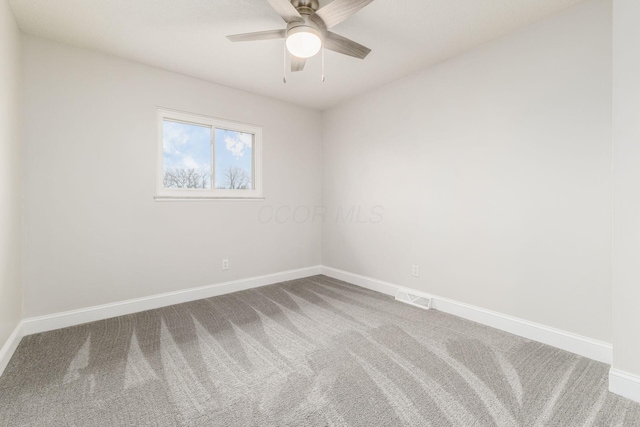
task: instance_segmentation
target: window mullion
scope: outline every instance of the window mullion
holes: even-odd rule
[[[216,187],[215,178],[215,127],[212,126],[211,129],[211,139],[210,137],[211,145],[211,188],[212,192],[215,192]]]

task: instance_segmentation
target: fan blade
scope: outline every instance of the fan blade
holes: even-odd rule
[[[374,0],[335,0],[316,11],[311,17],[312,20],[317,23],[316,17],[320,17],[324,24],[328,29],[333,27],[353,15],[373,1]]]
[[[262,40],[277,39],[284,38],[286,34],[286,30],[282,29],[283,30],[273,30],[257,32],[232,35],[227,36],[228,39],[233,42],[253,41]]]
[[[304,58],[300,58],[292,55],[291,58],[291,71],[294,72],[298,72],[303,70],[306,63],[306,59]]]
[[[364,59],[370,52],[372,50],[351,40],[331,32],[327,32],[325,36],[324,43],[325,48],[339,53],[357,58]]]
[[[284,21],[288,23],[295,22],[304,22],[303,18],[289,0],[268,0],[269,3],[274,10],[282,17]]]

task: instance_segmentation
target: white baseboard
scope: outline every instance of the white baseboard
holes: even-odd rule
[[[20,322],[18,324],[1,349],[0,350],[0,376],[1,376],[9,362],[20,342],[23,336],[22,328],[24,323]]]
[[[196,300],[258,287],[285,281],[298,279],[320,274],[322,269],[319,265],[310,267],[293,270],[199,287],[128,300],[42,316],[27,318],[22,321],[22,335],[28,335],[48,331],[114,317]]]
[[[396,293],[400,289],[400,287],[387,282],[352,273],[326,266],[322,266],[322,274],[340,280],[395,297]],[[412,292],[416,294],[425,295],[424,293]]]
[[[640,377],[612,368],[611,367],[609,374],[609,389],[611,392],[640,403]]]
[[[432,308],[526,338],[546,344],[604,363],[611,364],[612,360],[612,345],[607,343],[554,328],[496,312],[453,300],[402,287],[386,282],[364,276],[325,266],[322,266],[322,274],[369,289],[394,296],[398,290],[406,291],[419,296],[432,299]]]
[[[167,293],[48,315],[23,319],[0,351],[0,375],[5,368],[23,336],[32,334],[167,306],[282,282],[322,274],[369,289],[394,296],[398,290],[409,291],[414,294],[432,299],[432,307],[436,309],[514,334],[550,345],[599,361],[610,364],[612,359],[612,345],[553,328],[452,300],[401,287],[390,283],[360,275],[324,266],[314,266],[304,268]],[[640,397],[640,379],[619,371],[611,370],[610,378],[612,391],[635,400],[633,396]]]

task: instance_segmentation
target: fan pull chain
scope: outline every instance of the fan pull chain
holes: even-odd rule
[[[286,64],[287,66],[286,59],[286,51],[287,53],[286,44],[286,39],[285,42],[283,45],[283,83],[287,84],[286,75]]]
[[[324,82],[325,82],[325,55],[324,42],[322,45],[322,53],[321,51],[322,59],[322,72],[321,81]]]

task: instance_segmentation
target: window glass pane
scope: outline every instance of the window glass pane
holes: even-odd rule
[[[165,188],[178,188],[211,189],[211,128],[206,126],[176,122],[164,119],[163,124],[163,184]]]
[[[219,189],[246,189],[250,190],[254,188],[253,175],[254,168],[253,161],[254,135],[249,133],[245,133],[222,129],[215,129],[215,186]]]

